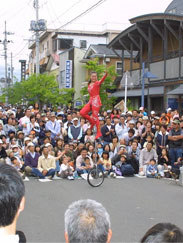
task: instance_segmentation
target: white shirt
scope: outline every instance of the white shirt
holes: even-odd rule
[[[17,235],[6,235],[5,232],[4,228],[1,228],[0,231],[0,242],[5,243],[18,243],[19,241],[19,236]]]
[[[64,164],[61,164],[59,173],[63,172],[61,171],[66,171],[68,168],[68,166]]]

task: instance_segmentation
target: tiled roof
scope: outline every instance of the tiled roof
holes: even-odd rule
[[[183,15],[183,0],[173,0],[169,5],[165,11],[165,13],[170,13],[179,15]]]

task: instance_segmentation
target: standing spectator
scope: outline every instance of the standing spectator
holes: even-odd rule
[[[43,177],[48,176],[46,177],[52,178],[55,174],[56,162],[54,157],[50,155],[49,154],[48,148],[44,146],[42,152],[42,156],[39,157],[38,162],[38,168],[41,173],[42,173]]]
[[[151,121],[147,121],[146,125],[147,126],[142,129],[141,144],[143,146],[145,142],[148,135],[150,135],[153,139],[155,134],[155,130],[156,129],[152,128],[152,124]]]
[[[102,136],[104,141],[104,147],[107,143],[108,144],[112,142],[112,138],[115,134],[115,129],[114,125],[111,124],[111,120],[110,117],[107,117],[106,120],[106,125],[104,125],[101,129]]]
[[[174,121],[173,119],[172,126],[173,127],[172,129],[169,133],[168,139],[169,141],[169,154],[171,163],[173,166],[176,161],[177,163],[177,159],[182,157],[182,146],[183,132],[181,128],[180,127],[180,121],[176,119]]]
[[[140,175],[146,175],[147,166],[153,158],[157,163],[158,157],[155,149],[153,149],[153,144],[152,142],[148,142],[146,148],[142,149],[140,153],[139,166],[140,164]]]
[[[83,133],[81,126],[78,123],[78,119],[76,116],[73,120],[73,125],[69,126],[68,133],[69,142],[70,142],[73,141],[71,142],[75,141],[79,142],[82,137]]]
[[[47,121],[46,126],[46,130],[52,131],[51,132],[51,138],[54,139],[58,138],[60,136],[61,128],[60,124],[56,119],[55,113],[53,111],[50,115],[50,119],[51,120]]]
[[[19,108],[18,106],[16,114],[16,119],[19,121],[24,115],[23,111],[20,106]]]
[[[7,124],[3,126],[5,127],[3,127],[6,137],[10,131],[14,131],[16,134],[16,129],[14,125],[13,124],[13,120],[10,116],[7,121]]]
[[[68,123],[72,123],[72,116],[73,115],[69,114],[67,115],[67,119],[65,123],[64,124],[64,129],[67,130],[68,128]]]

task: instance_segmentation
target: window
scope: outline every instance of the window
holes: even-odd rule
[[[84,49],[87,48],[87,41],[85,40],[80,40],[80,48]]]
[[[54,39],[53,42],[53,51],[57,51],[57,39]]]
[[[176,8],[174,8],[168,11],[168,12],[172,14],[176,14]]]
[[[116,73],[119,75],[117,76],[122,76],[122,62],[116,62]]]
[[[58,42],[58,49],[60,50],[64,49],[68,49],[72,47],[73,47],[73,39],[59,39]]]

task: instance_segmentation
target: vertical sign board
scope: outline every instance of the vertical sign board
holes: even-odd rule
[[[72,88],[72,60],[66,60],[66,67],[65,71],[66,69],[65,74],[65,88]]]

